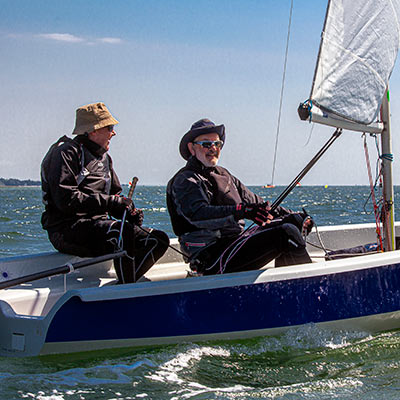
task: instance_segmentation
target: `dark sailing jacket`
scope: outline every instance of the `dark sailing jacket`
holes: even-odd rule
[[[108,218],[108,212],[110,195],[119,194],[122,190],[119,180],[112,167],[112,161],[106,150],[84,136],[78,136],[73,140],[65,136],[50,148],[42,162],[41,169],[42,190],[45,209],[41,220],[43,228],[53,232],[64,225],[71,225],[79,219],[84,218],[91,219]]]
[[[169,182],[167,188],[167,205],[173,229],[179,239],[182,249],[188,256],[216,241],[220,237],[240,234],[243,230],[245,224],[244,220],[235,220],[236,204],[245,203],[263,203],[262,198],[252,192],[227,170],[219,166],[207,168],[194,157],[191,157],[186,164]]]

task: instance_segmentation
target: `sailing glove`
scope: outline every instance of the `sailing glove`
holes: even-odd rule
[[[138,226],[142,226],[144,218],[143,210],[141,209],[136,209],[136,208],[132,211],[128,212],[126,216],[126,219],[131,223]]]
[[[243,218],[251,220],[257,224],[257,225],[262,226],[268,223],[268,222],[274,218],[269,214],[268,209],[269,211],[269,206],[265,203],[260,204],[252,203],[249,204],[241,203],[236,206],[236,212],[235,216],[238,220]]]
[[[111,215],[116,218],[121,219],[123,216],[125,209],[129,215],[130,214],[135,210],[135,209],[133,201],[129,198],[123,196],[113,195],[109,197],[108,205],[108,209]]]
[[[302,212],[292,213],[287,215],[283,217],[283,222],[286,223],[290,223],[296,226],[300,231],[302,235],[307,236],[311,231],[314,225],[314,223],[312,219],[304,209],[303,210]]]

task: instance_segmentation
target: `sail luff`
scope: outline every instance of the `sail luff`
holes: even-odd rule
[[[329,0],[327,5],[325,17],[323,29],[321,35],[321,37],[319,49],[317,59],[319,61],[320,57],[324,43],[324,34],[327,24],[328,17],[329,15],[329,11],[331,3],[331,0]],[[312,98],[312,94],[314,89],[315,82],[318,71],[318,68],[320,64],[317,62],[315,66],[314,73],[311,90],[310,95],[310,99]]]

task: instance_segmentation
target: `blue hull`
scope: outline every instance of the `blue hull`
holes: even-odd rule
[[[392,312],[400,310],[400,263],[390,265],[302,278],[189,291],[182,291],[173,293],[97,301],[82,301],[80,297],[74,295],[62,305],[53,317],[47,332],[45,343],[110,340],[178,337],[271,329],[306,324],[342,320]],[[200,282],[203,278],[195,278]]]

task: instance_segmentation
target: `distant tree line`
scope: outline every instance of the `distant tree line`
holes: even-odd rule
[[[40,186],[41,184],[41,182],[28,179],[29,180],[21,180],[13,178],[5,179],[7,178],[0,178],[0,187],[3,186]]]

